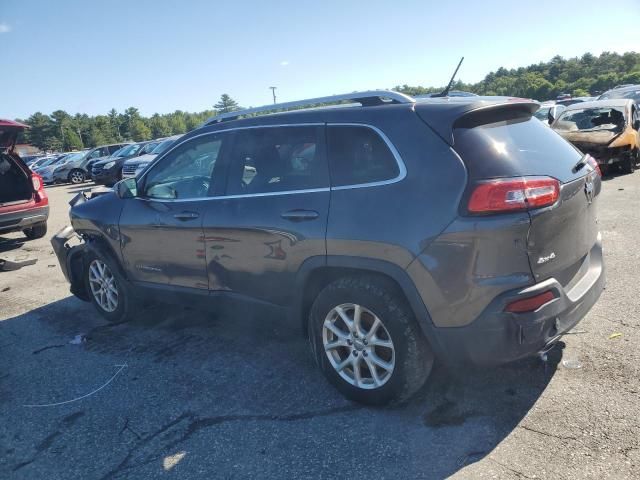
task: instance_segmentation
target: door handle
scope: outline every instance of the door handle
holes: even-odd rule
[[[319,217],[319,213],[317,211],[309,210],[291,210],[281,214],[281,218],[295,222],[306,221],[316,219]]]
[[[177,213],[173,215],[175,219],[182,220],[180,221],[185,221],[193,219],[197,219],[199,217],[199,213],[195,212],[186,211],[178,213]]]

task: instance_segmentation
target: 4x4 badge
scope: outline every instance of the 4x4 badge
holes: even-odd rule
[[[592,179],[588,178],[585,182],[585,184],[584,189],[588,204],[591,204],[593,200],[595,187]]]

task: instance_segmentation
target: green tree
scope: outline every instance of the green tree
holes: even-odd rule
[[[240,109],[239,104],[226,93],[221,95],[219,102],[214,105],[214,108],[220,113],[226,113],[238,110]]]
[[[158,114],[154,114],[149,120],[149,125],[151,133],[151,138],[157,138],[169,136],[171,133],[171,129],[169,123],[165,117]]]
[[[148,140],[152,138],[151,131],[141,118],[132,118],[130,129],[131,137],[136,142]]]

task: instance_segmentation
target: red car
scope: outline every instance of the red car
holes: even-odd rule
[[[17,135],[28,126],[16,122],[0,119],[0,234],[16,231],[22,231],[29,240],[44,237],[47,231],[47,221],[49,214],[48,200],[41,177],[29,169],[14,150]]]

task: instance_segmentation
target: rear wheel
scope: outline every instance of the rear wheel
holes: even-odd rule
[[[68,181],[73,184],[80,184],[84,182],[85,180],[85,175],[83,171],[78,169],[75,169],[70,172],[68,177]]]
[[[433,355],[415,320],[412,312],[394,286],[374,277],[347,277],[333,282],[322,290],[312,306],[309,322],[309,338],[316,361],[329,381],[347,398],[366,404],[378,405],[405,401],[425,383],[433,364]]]
[[[630,153],[627,157],[622,163],[621,167],[623,172],[629,174],[633,173],[635,170],[636,165],[637,161],[636,154],[632,153]]]
[[[24,235],[30,240],[38,239],[44,237],[47,232],[47,222],[42,222],[24,230],[23,231]]]
[[[116,265],[107,257],[92,252],[87,255],[84,276],[86,289],[97,311],[106,319],[111,322],[118,322],[125,321],[135,310],[136,304],[129,291],[125,286],[125,280],[120,274]]]

